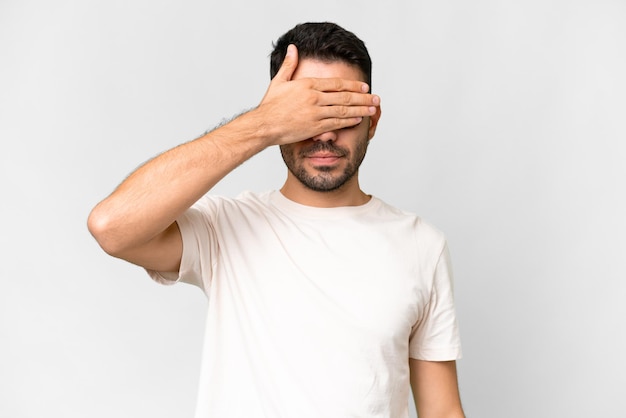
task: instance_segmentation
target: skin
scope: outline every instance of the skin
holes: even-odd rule
[[[103,249],[109,254],[149,269],[161,271],[179,271],[182,254],[182,239],[175,220],[225,176],[246,160],[270,146],[279,145],[288,168],[287,177],[281,191],[288,198],[301,204],[318,207],[354,206],[366,203],[371,198],[361,190],[358,181],[358,168],[364,156],[368,141],[373,137],[381,114],[379,97],[368,93],[369,89],[358,69],[342,62],[325,62],[307,59],[299,61],[296,46],[290,45],[283,65],[270,84],[260,104],[254,109],[238,117],[229,123],[194,140],[169,150],[140,167],[118,186],[116,190],[93,209],[88,219],[88,228]],[[458,392],[455,362],[426,362],[411,359],[409,363],[413,393],[420,418],[444,418],[463,417]]]
[[[440,362],[409,359],[410,375],[411,386],[417,412],[419,418],[464,418],[465,416],[462,408],[458,386],[456,363],[455,361],[446,361]]]

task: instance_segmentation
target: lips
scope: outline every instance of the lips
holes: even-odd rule
[[[306,157],[309,158],[323,159],[326,158],[339,158],[343,156],[340,154],[331,153],[327,152],[314,152],[316,153],[305,154]]]
[[[340,159],[347,155],[347,151],[340,148],[329,142],[317,142],[301,150],[299,154],[300,158],[306,159],[312,166],[321,169],[326,170],[336,165]]]
[[[336,155],[326,154],[321,155],[316,153],[307,157],[308,161],[314,166],[318,167],[327,166],[334,166],[341,157]]]

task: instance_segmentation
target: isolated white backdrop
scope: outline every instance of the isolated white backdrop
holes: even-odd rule
[[[337,1],[158,1],[0,0],[0,220],[0,418],[62,417],[192,417],[194,405],[206,302],[199,290],[183,285],[166,288],[153,284],[140,269],[103,255],[84,225],[89,210],[141,162],[174,145],[192,139],[221,120],[257,104],[266,89],[271,41],[301,21],[334,20],[364,38],[374,59],[373,88],[382,97],[383,118],[361,172],[363,188],[399,207],[418,213],[447,233],[455,264],[456,290],[465,356],[459,363],[461,391],[468,417],[496,418],[623,417],[626,382],[626,267],[625,181],[626,177],[626,2],[619,0]],[[264,190],[281,186],[285,170],[275,148],[254,157],[220,184],[215,192],[233,196],[243,189]]]

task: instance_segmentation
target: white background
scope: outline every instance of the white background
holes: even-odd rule
[[[626,2],[620,0],[336,1],[156,1],[0,0],[0,260],[0,418],[62,417],[192,417],[194,408],[206,301],[201,292],[189,286],[162,287],[152,283],[141,269],[106,256],[88,234],[85,224],[88,211],[140,163],[168,148],[194,138],[223,119],[258,104],[268,83],[270,43],[298,22],[328,20],[342,24],[366,41],[374,61],[373,86],[383,101],[383,118],[361,171],[363,189],[397,206],[418,213],[447,233],[455,265],[457,298],[465,355],[458,365],[462,395],[468,417],[497,418],[624,417],[626,381],[626,221],[625,183],[626,175]],[[281,187],[285,172],[276,149],[269,149],[242,166],[216,188],[218,193],[234,195],[244,189],[263,190]]]

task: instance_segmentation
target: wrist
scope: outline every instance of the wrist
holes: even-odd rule
[[[210,142],[220,149],[222,153],[226,153],[242,162],[265,149],[269,146],[274,144],[270,133],[262,118],[257,116],[256,109],[252,109],[236,117],[229,122],[204,135],[201,140]]]

